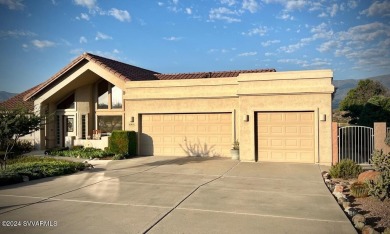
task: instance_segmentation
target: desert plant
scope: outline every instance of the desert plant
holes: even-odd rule
[[[239,143],[238,139],[234,141],[233,144],[232,149],[235,150],[239,150]]]
[[[330,172],[331,177],[336,178],[341,178],[346,179],[357,178],[357,177],[362,171],[362,167],[353,161],[349,159],[343,159],[335,165],[333,165],[330,169],[329,174]]]
[[[351,195],[357,198],[367,197],[368,196],[368,192],[369,188],[368,189],[368,184],[360,182],[353,182],[350,187],[350,191]]]
[[[376,171],[380,172],[380,175],[377,181],[369,181],[368,183],[369,191],[369,195],[371,195],[378,198],[378,199],[383,200],[387,197],[388,199],[390,196],[390,155],[388,154],[384,154],[382,150],[380,151],[374,151],[371,161]]]

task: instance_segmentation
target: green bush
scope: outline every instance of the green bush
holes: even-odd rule
[[[31,152],[34,148],[33,144],[29,141],[25,140],[18,140],[15,144],[12,150],[13,151],[17,153],[22,153]]]
[[[341,178],[346,179],[357,178],[357,177],[362,171],[362,167],[353,161],[349,159],[343,159],[335,165],[333,165],[330,169],[329,174],[330,172],[331,177],[336,178]]]
[[[116,154],[122,154],[131,156],[135,156],[136,155],[137,147],[137,136],[135,132],[133,131],[113,131],[109,140],[109,150]]]
[[[125,155],[121,154],[117,154],[111,158],[113,159],[111,160],[121,160],[126,158]]]
[[[22,176],[28,176],[30,180],[39,178],[70,174],[84,169],[85,167],[84,163],[68,161],[45,157],[28,156],[24,156],[18,158],[9,160],[8,163],[7,169],[0,171],[0,185],[5,185],[10,184],[17,183],[22,181]]]
[[[55,156],[74,157],[87,158],[85,159],[94,158],[102,158],[107,157],[115,155],[114,154],[108,151],[102,151],[104,150],[88,147],[86,148],[78,148],[69,150],[65,150],[55,151],[50,152],[50,155]]]
[[[6,170],[0,170],[0,186],[3,185],[7,185],[12,184],[19,183],[23,181],[23,179],[21,175],[15,172],[10,171]]]
[[[350,187],[350,191],[351,195],[357,198],[367,197],[369,189],[367,184],[366,183],[358,182],[353,182]]]
[[[379,178],[376,182],[372,181],[368,182],[369,191],[369,195],[371,195],[378,198],[378,199],[383,200],[387,197],[388,198],[390,198],[390,155],[388,154],[384,154],[383,151],[374,151],[371,161],[376,171],[380,172],[380,174]]]

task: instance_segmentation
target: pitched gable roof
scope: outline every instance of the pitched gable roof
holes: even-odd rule
[[[230,77],[237,77],[241,73],[252,73],[275,72],[277,71],[273,69],[241,70],[231,71],[203,72],[189,73],[163,74],[131,65],[111,59],[88,53],[83,53],[69,64],[54,75],[50,79],[35,87],[25,94],[24,100],[29,100],[74,67],[84,61],[92,62],[113,74],[120,79],[127,81],[135,81],[158,80],[166,80],[189,79],[215,78]]]

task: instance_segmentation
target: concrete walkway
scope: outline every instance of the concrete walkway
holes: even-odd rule
[[[357,233],[325,186],[320,175],[320,168],[316,165],[277,163],[241,163],[228,159],[208,158],[184,158],[146,157],[120,161],[111,161],[107,165],[99,164],[95,169],[67,176],[48,178],[0,188],[0,218],[2,222],[0,233],[317,233]],[[42,226],[33,228],[34,223]],[[18,225],[15,227],[8,227],[4,225]],[[43,221],[37,223],[30,221]]]

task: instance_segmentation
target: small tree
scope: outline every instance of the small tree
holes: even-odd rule
[[[24,108],[18,108],[10,110],[0,110],[0,145],[5,148],[5,152],[4,157],[2,161],[2,168],[4,162],[4,168],[6,168],[6,164],[9,154],[20,137],[30,134],[40,129],[42,121],[41,117],[35,113]]]
[[[389,91],[384,85],[377,81],[367,79],[365,80],[361,80],[356,87],[350,90],[347,95],[340,103],[340,110],[348,112],[342,117],[351,117],[349,123],[354,124],[358,123],[362,113],[366,104],[372,97],[380,95],[389,96]]]

